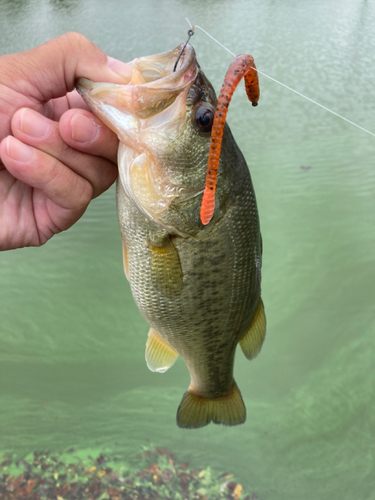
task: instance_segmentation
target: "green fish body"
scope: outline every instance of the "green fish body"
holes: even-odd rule
[[[181,48],[162,54],[136,59],[130,63],[133,69],[132,80],[125,85],[93,83],[81,78],[76,86],[95,114],[117,133],[120,140],[118,159],[117,208],[123,242],[124,266],[136,304],[150,326],[146,349],[146,361],[151,370],[164,373],[181,354],[189,370],[192,379],[177,412],[177,422],[180,427],[190,428],[201,427],[211,422],[234,426],[245,421],[246,411],[241,395],[233,377],[234,356],[238,342],[249,359],[255,357],[261,349],[265,333],[265,315],[260,295],[261,273],[261,239],[255,195],[247,165],[227,125],[225,126],[219,168],[214,217],[206,227],[200,222],[200,206],[205,182],[210,136],[210,125],[216,105],[216,94],[197,63],[193,48],[187,44],[175,73],[173,67]]]

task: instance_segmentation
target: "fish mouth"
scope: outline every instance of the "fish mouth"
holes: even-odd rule
[[[188,118],[187,108],[189,92],[197,78],[199,67],[193,47],[188,43],[181,53],[184,43],[174,49],[164,53],[138,58],[128,63],[132,70],[131,79],[122,85],[109,83],[95,83],[84,78],[77,79],[76,88],[93,112],[111,129],[116,133],[120,141],[118,156],[119,178],[126,194],[141,212],[164,229],[182,235],[179,231],[163,223],[162,214],[175,198],[181,199],[191,197],[192,193],[172,181],[169,174],[163,168],[163,162],[160,158],[160,152],[167,148],[171,141],[177,140],[186,125]],[[174,71],[177,59],[178,63]]]
[[[99,111],[96,101],[100,100],[102,105],[105,104],[142,119],[149,118],[169,107],[181,93],[194,82],[199,68],[193,47],[189,44],[184,48],[175,71],[174,67],[183,46],[183,43],[173,50],[164,53],[138,58],[128,63],[132,70],[131,79],[124,84],[96,83],[84,78],[79,78],[76,83],[77,90],[84,99],[95,111]]]

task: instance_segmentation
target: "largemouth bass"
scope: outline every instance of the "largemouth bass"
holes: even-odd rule
[[[180,354],[190,371],[191,381],[177,411],[177,425],[186,428],[195,428],[211,423],[233,425],[243,423],[246,418],[246,409],[233,376],[235,351],[238,342],[247,358],[254,358],[260,350],[264,339],[266,325],[263,305],[260,295],[261,273],[261,237],[255,196],[247,164],[228,127],[225,123],[218,173],[214,214],[209,224],[203,225],[200,219],[200,207],[204,188],[212,122],[217,100],[214,89],[200,68],[193,48],[189,43],[182,54],[175,72],[173,68],[182,46],[165,53],[136,59],[129,63],[133,70],[131,80],[125,84],[97,83],[81,78],[77,83],[77,89],[95,114],[118,135],[120,142],[118,154],[119,178],[117,184],[117,209],[123,244],[124,267],[137,306],[150,326],[146,348],[146,363],[152,371],[163,372],[172,366]]]

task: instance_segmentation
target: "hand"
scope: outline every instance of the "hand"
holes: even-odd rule
[[[108,188],[117,178],[116,158],[118,143],[117,136],[90,113],[81,97],[73,91],[76,79],[82,76],[95,81],[106,81],[116,83],[128,83],[130,76],[130,68],[119,61],[110,58],[82,35],[69,33],[29,51],[0,57],[0,250],[42,245],[55,234],[72,226],[84,213],[90,201]]]

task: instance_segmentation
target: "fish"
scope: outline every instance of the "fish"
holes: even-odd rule
[[[150,327],[147,338],[145,358],[150,371],[164,373],[181,355],[190,373],[190,383],[178,407],[176,419],[178,427],[190,429],[202,427],[210,423],[232,426],[246,422],[246,407],[233,375],[235,353],[238,343],[248,360],[255,358],[262,347],[266,330],[266,320],[261,294],[262,244],[258,211],[249,168],[226,122],[223,131],[213,214],[209,223],[202,224],[200,210],[204,190],[212,124],[217,102],[215,90],[198,64],[194,48],[188,43],[181,54],[174,72],[174,66],[183,47],[183,43],[169,52],[137,58],[129,63],[132,69],[131,79],[123,84],[96,82],[81,78],[76,81],[76,88],[94,114],[116,133],[119,139],[118,160],[119,173],[116,190],[118,219],[122,238],[124,270],[137,306]]]

